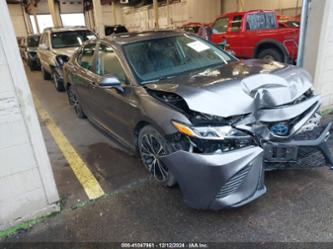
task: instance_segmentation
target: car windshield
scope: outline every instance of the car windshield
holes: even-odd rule
[[[58,32],[52,33],[51,39],[52,45],[53,48],[58,49],[56,48],[74,47],[78,47],[82,45],[82,43],[88,40],[96,38],[95,34],[90,31],[68,31],[64,32]]]
[[[30,47],[38,47],[40,36],[36,35],[37,36],[29,36],[27,39],[27,46]]]
[[[142,84],[160,80],[187,72],[226,64],[236,59],[235,58],[219,49],[210,43],[196,37],[188,35],[182,35],[178,36],[149,40],[124,45],[124,52],[132,69],[140,82]]]

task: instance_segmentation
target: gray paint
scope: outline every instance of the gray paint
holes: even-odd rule
[[[256,60],[233,61],[228,64],[194,72],[184,73],[178,76],[155,83],[139,84],[133,74],[122,51],[122,45],[147,39],[157,39],[162,37],[180,35],[178,32],[147,32],[142,34],[132,33],[115,36],[110,40],[97,41],[97,46],[101,42],[113,47],[128,78],[128,82],[121,85],[123,91],[98,85],[101,77],[79,66],[76,61],[75,56],[64,66],[65,76],[65,85],[72,84],[82,106],[89,119],[130,148],[136,150],[137,128],[143,123],[152,125],[163,135],[174,135],[178,132],[170,121],[175,120],[191,126],[191,111],[212,115],[224,119],[226,123],[229,117],[244,115],[246,116],[232,125],[246,132],[252,136],[255,142],[253,146],[222,153],[220,149],[211,154],[205,154],[179,150],[161,158],[175,177],[183,193],[185,201],[190,207],[218,209],[228,207],[242,206],[267,192],[263,182],[263,152],[265,143],[274,143],[277,149],[287,145],[300,146],[314,146],[319,148],[325,156],[328,164],[332,165],[333,161],[327,149],[326,139],[329,134],[326,129],[321,137],[319,142],[315,139],[300,143],[292,143],[294,135],[298,134],[306,126],[308,131],[314,128],[318,124],[309,122],[318,110],[320,105],[320,97],[312,94],[311,89],[311,77],[305,70],[286,64]],[[175,94],[184,100],[186,107],[177,107],[163,100],[153,96],[153,91],[165,94]],[[271,131],[267,122],[275,123],[289,123],[296,118],[290,128],[290,133],[284,136],[278,136]],[[229,184],[233,187],[232,180],[237,178],[243,176],[241,184],[227,196],[220,198],[216,197],[220,190]]]

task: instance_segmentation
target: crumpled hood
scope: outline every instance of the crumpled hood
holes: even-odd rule
[[[65,55],[69,57],[71,57],[74,53],[77,48],[78,47],[72,47],[68,48],[64,48],[58,49],[54,49],[54,53],[58,55]]]
[[[145,86],[152,90],[176,93],[184,99],[191,110],[216,116],[227,117],[252,113],[262,108],[271,108],[289,103],[295,100],[311,88],[311,77],[305,70],[296,67],[275,62],[266,63],[261,60],[245,60],[231,63],[227,65],[209,69],[205,71],[188,74],[161,81],[157,84],[146,84]]]

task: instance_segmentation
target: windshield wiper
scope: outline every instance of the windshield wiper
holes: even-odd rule
[[[140,84],[147,84],[157,82],[163,80],[165,80],[175,77],[174,75],[170,75],[168,76],[161,76],[158,78],[150,80],[140,82],[142,83]]]

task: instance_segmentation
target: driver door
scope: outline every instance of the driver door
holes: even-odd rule
[[[120,80],[122,91],[111,87],[104,87],[97,84],[88,91],[90,91],[89,95],[91,99],[92,107],[92,112],[94,112],[97,120],[100,125],[115,136],[124,143],[132,147],[132,138],[134,122],[132,121],[137,113],[137,101],[132,87],[129,83],[125,71],[122,66],[120,60],[112,47],[103,43],[99,45],[96,61],[96,74],[99,75],[99,82],[103,76],[113,76]]]

